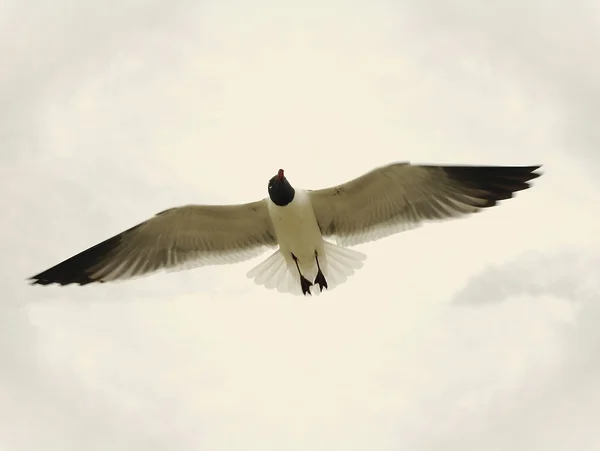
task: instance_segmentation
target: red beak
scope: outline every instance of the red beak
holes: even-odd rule
[[[278,172],[278,179],[281,180],[284,178],[284,171],[283,169],[279,169]]]

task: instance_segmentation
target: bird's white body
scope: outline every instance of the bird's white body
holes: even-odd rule
[[[324,259],[324,242],[308,193],[303,190],[296,189],[295,197],[291,203],[283,207],[278,206],[268,199],[269,214],[272,220],[280,250],[288,265],[295,267],[295,263],[293,259],[292,254],[297,258],[301,270],[307,278],[316,276],[316,265],[315,252]]]
[[[297,259],[299,268],[303,276],[312,282],[316,277],[318,270],[315,257],[318,257],[320,267],[327,281],[329,290],[342,283],[352,274],[361,267],[366,256],[354,250],[343,248],[324,240],[310,198],[308,191],[296,189],[294,199],[288,204],[282,207],[273,203],[270,199],[266,199],[270,218],[272,222],[279,247],[271,256],[249,271],[247,275],[260,285],[283,292],[301,295],[300,278],[292,253]],[[315,294],[320,293],[319,288],[313,285],[310,290]]]

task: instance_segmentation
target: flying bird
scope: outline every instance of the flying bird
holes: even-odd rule
[[[271,248],[275,251],[265,260],[249,271],[247,275],[260,285],[283,292],[301,295],[313,294],[311,290],[330,290],[344,281],[363,265],[366,255],[348,247],[378,239],[419,226],[425,222],[462,217],[496,205],[498,201],[512,198],[515,192],[529,188],[531,180],[542,175],[536,171],[541,166],[452,166],[418,165],[402,162],[380,167],[343,184],[320,190],[305,190],[293,187],[281,169],[268,181],[268,197],[255,202],[233,205],[188,205],[169,209],[58,264],[30,278],[32,284],[51,285],[86,284],[126,279],[152,273],[162,269],[175,270],[207,265],[240,262],[257,256]]]

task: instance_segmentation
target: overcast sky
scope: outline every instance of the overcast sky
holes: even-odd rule
[[[4,201],[0,263],[0,450],[336,450],[590,450],[600,446],[596,420],[600,405],[600,277],[600,152],[600,9],[597,2],[474,1],[340,2],[210,1],[28,2],[6,1],[0,7],[0,192]],[[254,285],[244,274],[268,255],[245,263],[158,275],[131,281],[87,287],[30,287],[24,279],[167,208],[188,203],[237,203],[265,198],[268,179],[282,166],[293,185],[306,188],[327,187],[392,161],[457,164],[544,164],[544,176],[528,191],[494,209],[467,219],[430,225],[356,248],[369,256],[364,267],[333,292],[307,299],[279,294]]]

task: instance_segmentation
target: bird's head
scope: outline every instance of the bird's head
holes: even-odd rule
[[[277,175],[273,176],[269,181],[268,188],[269,196],[274,204],[282,207],[288,205],[294,198],[296,192],[284,175],[284,170],[279,168]]]

